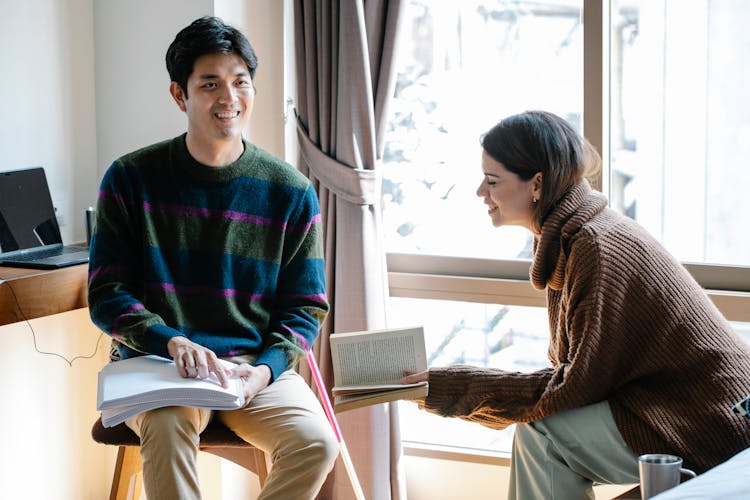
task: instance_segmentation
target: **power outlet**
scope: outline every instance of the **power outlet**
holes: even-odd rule
[[[66,221],[65,219],[58,210],[57,207],[54,207],[55,215],[59,227],[62,227],[66,225]]]

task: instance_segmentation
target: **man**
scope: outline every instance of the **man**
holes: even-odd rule
[[[327,314],[319,206],[310,182],[294,168],[244,140],[241,134],[250,117],[255,95],[253,80],[258,58],[244,35],[216,18],[203,17],[179,32],[167,51],[166,64],[171,79],[170,92],[179,108],[187,115],[187,133],[126,155],[115,161],[102,179],[97,212],[96,232],[91,243],[89,302],[93,322],[113,338],[122,359],[150,353],[172,358],[182,377],[204,378],[213,373],[225,386],[230,378],[242,378],[246,406],[240,410],[214,411],[174,406],[146,412],[125,422],[140,437],[147,497],[157,499],[200,499],[196,467],[198,436],[212,418],[218,418],[244,440],[269,453],[275,460],[260,498],[297,499],[314,498],[331,469],[338,453],[337,441],[314,394],[292,367],[317,338],[319,326]],[[232,371],[222,368],[219,357],[238,364]]]

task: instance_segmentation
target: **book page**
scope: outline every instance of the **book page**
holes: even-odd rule
[[[428,390],[427,382],[414,385],[401,385],[399,389],[394,390],[335,396],[334,401],[334,408],[337,413],[365,406],[394,401],[402,399],[410,400],[423,398],[427,396]]]
[[[97,408],[102,412],[102,424],[106,427],[114,426],[141,412],[166,406],[182,406],[218,409],[239,409],[244,403],[241,379],[230,379],[229,387],[223,388],[214,374],[205,379],[184,378],[180,376],[173,361],[153,355],[146,355],[110,363],[101,369],[98,376]],[[235,366],[228,361],[218,360],[229,368]]]
[[[335,383],[334,392],[360,390],[357,386],[392,385],[396,388],[405,387],[398,382],[405,372],[418,372],[426,370],[427,366],[423,327],[407,328],[336,334],[330,336]]]
[[[206,379],[183,378],[178,373],[173,361],[153,355],[146,355],[110,363],[100,370],[97,397],[97,409],[102,409],[163,399],[168,395],[185,398],[192,396],[197,399],[218,401],[216,402],[235,401],[240,393],[239,385],[232,381],[227,389],[220,385],[214,374]],[[234,366],[220,359],[220,361],[229,367]]]

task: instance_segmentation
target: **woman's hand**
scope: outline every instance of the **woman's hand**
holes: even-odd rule
[[[429,370],[416,373],[407,373],[398,381],[402,384],[413,384],[423,382],[429,382]]]
[[[414,384],[424,382],[429,382],[429,370],[416,373],[407,373],[398,381],[402,384]],[[421,397],[412,401],[416,401],[421,408],[424,403],[424,398]]]

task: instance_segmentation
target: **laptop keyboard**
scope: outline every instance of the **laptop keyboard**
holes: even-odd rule
[[[63,247],[61,248],[41,250],[13,256],[13,261],[24,262],[33,261],[46,258],[59,256],[65,254],[75,253],[83,251],[87,251],[85,247]]]

